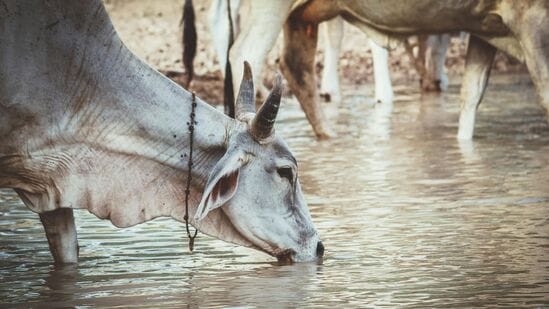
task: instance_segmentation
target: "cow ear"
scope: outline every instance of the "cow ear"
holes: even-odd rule
[[[209,212],[222,206],[233,197],[237,190],[240,171],[240,169],[245,163],[245,156],[243,152],[237,151],[228,151],[215,166],[210,174],[200,203],[194,217],[197,222],[205,218]]]

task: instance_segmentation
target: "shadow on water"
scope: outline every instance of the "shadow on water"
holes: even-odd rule
[[[413,86],[397,88],[394,107],[369,104],[370,88],[346,88],[344,102],[339,106],[328,105],[329,114],[339,134],[335,140],[316,142],[296,101],[287,100],[283,106],[277,131],[284,136],[298,159],[301,179],[313,217],[326,246],[326,257],[323,265],[301,264],[278,266],[266,255],[203,236],[198,239],[195,253],[188,253],[182,225],[166,218],[121,230],[82,211],[76,212],[81,254],[79,266],[53,266],[37,215],[27,210],[11,190],[0,190],[0,300],[10,306],[34,306],[63,307],[80,305],[137,307],[254,306],[267,307],[390,306],[418,304],[422,307],[499,305],[510,307],[549,306],[549,128],[526,76],[495,76],[478,112],[475,139],[471,141],[456,141],[459,105],[457,84],[441,95],[420,95]]]

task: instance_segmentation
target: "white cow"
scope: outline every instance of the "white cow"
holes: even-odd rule
[[[260,75],[265,56],[273,45],[280,30],[284,28],[285,41],[281,66],[291,89],[298,99],[317,136],[321,138],[328,138],[335,135],[321,108],[316,87],[314,61],[319,23],[340,16],[366,33],[381,46],[389,47],[411,35],[463,31],[471,33],[462,88],[462,104],[458,137],[464,139],[471,139],[473,135],[475,112],[484,92],[496,49],[501,49],[526,63],[544,108],[549,111],[549,3],[545,0],[481,0],[454,1],[450,0],[413,0],[409,1],[393,0],[382,1],[376,0],[281,0],[277,1],[253,0],[246,18],[247,22],[243,25],[230,53],[231,63],[239,63],[245,58],[249,60],[256,73],[256,79]],[[235,67],[233,73],[233,84],[238,87],[241,68]]]
[[[254,107],[253,84],[249,66],[245,69],[237,104],[237,119],[231,119],[196,98],[193,146],[191,150],[189,124],[192,110],[192,95],[141,61],[126,48],[116,33],[101,1],[42,0],[2,0],[0,4],[0,187],[14,189],[29,208],[40,215],[55,262],[72,263],[77,261],[78,248],[73,209],[83,208],[119,227],[131,226],[165,215],[183,222],[185,214],[185,186],[188,174],[187,162],[190,150],[194,151],[189,198],[190,222],[205,233],[233,243],[261,250],[282,260],[313,261],[322,256],[324,250],[312,221],[298,180],[296,161],[285,143],[273,130],[281,94],[281,81],[279,77],[271,93],[256,115]]]

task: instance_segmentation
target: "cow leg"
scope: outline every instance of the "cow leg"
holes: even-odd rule
[[[519,36],[524,53],[526,64],[539,96],[540,102],[544,108],[549,121],[549,15],[540,13],[539,8],[533,8],[524,13],[523,20],[518,24],[520,36]]]
[[[436,91],[446,91],[449,83],[447,75],[445,71],[445,63],[446,55],[450,40],[450,34],[444,34],[442,35],[433,35],[429,36],[428,42],[429,46],[429,53],[428,66],[432,72],[431,76],[435,77],[433,82],[431,83],[435,85]]]
[[[46,212],[40,214],[40,218],[45,230],[51,252],[56,263],[64,264],[67,263],[76,263],[78,260],[78,246],[76,229],[74,221],[73,210],[69,208],[60,208],[53,211]]]
[[[333,101],[338,103],[341,101],[340,84],[338,70],[338,63],[343,34],[343,21],[341,17],[336,17],[335,19],[325,22],[322,28],[325,40],[324,53],[324,67],[321,84],[321,94],[326,97],[326,101]]]
[[[243,62],[248,61],[251,66],[253,74],[253,80],[256,90],[261,87],[262,74],[262,68],[268,53],[272,49],[286,19],[289,13],[291,5],[294,1],[286,0],[254,0],[249,3],[250,7],[243,26],[230,51],[230,60],[232,67],[233,76],[232,77],[234,90],[239,89],[243,71]]]
[[[410,59],[420,78],[420,89],[426,92],[433,91],[437,88],[434,82],[435,79],[431,71],[427,67],[428,49],[429,36],[425,35],[417,35],[417,56],[414,52],[414,46],[411,44],[409,39],[404,41],[404,46],[407,53]]]
[[[307,23],[297,17],[290,16],[284,27],[284,44],[281,65],[281,69],[287,80],[290,88],[300,103],[318,139],[327,139],[335,135],[328,122],[319,103],[320,100],[316,85],[315,60],[315,55],[318,31],[318,24]]]
[[[240,5],[240,0],[212,0],[208,14],[208,24],[210,33],[212,37],[212,41],[216,52],[220,67],[221,72],[224,74],[230,33],[227,4],[230,2],[231,14],[233,25],[234,34],[236,37],[238,25],[238,12]]]
[[[374,70],[375,96],[376,103],[392,104],[394,96],[392,87],[392,83],[390,78],[389,71],[388,50],[376,44],[373,40],[369,40],[369,44],[372,51]]]
[[[488,81],[491,68],[496,52],[496,48],[474,36],[470,36],[469,44],[467,52],[465,69],[461,89],[461,109],[459,122],[458,139],[472,139],[474,128],[476,110],[482,99]]]

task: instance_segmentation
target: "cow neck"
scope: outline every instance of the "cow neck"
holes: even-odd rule
[[[5,148],[11,152],[50,155],[73,145],[82,145],[99,153],[107,153],[152,161],[182,172],[188,171],[183,156],[189,149],[187,120],[191,110],[192,95],[143,62],[127,49],[118,36],[100,1],[37,2],[25,1],[15,8],[18,18],[8,18],[4,29],[5,53],[0,62],[0,73],[17,77],[6,80],[4,99],[11,104],[28,105],[34,114],[48,115],[40,119],[40,135],[32,130],[24,130],[13,136]],[[193,191],[200,191],[206,182],[210,172],[225,152],[228,138],[234,128],[239,126],[236,120],[230,118],[196,97],[196,130],[194,138]],[[76,156],[75,163],[81,163]]]

